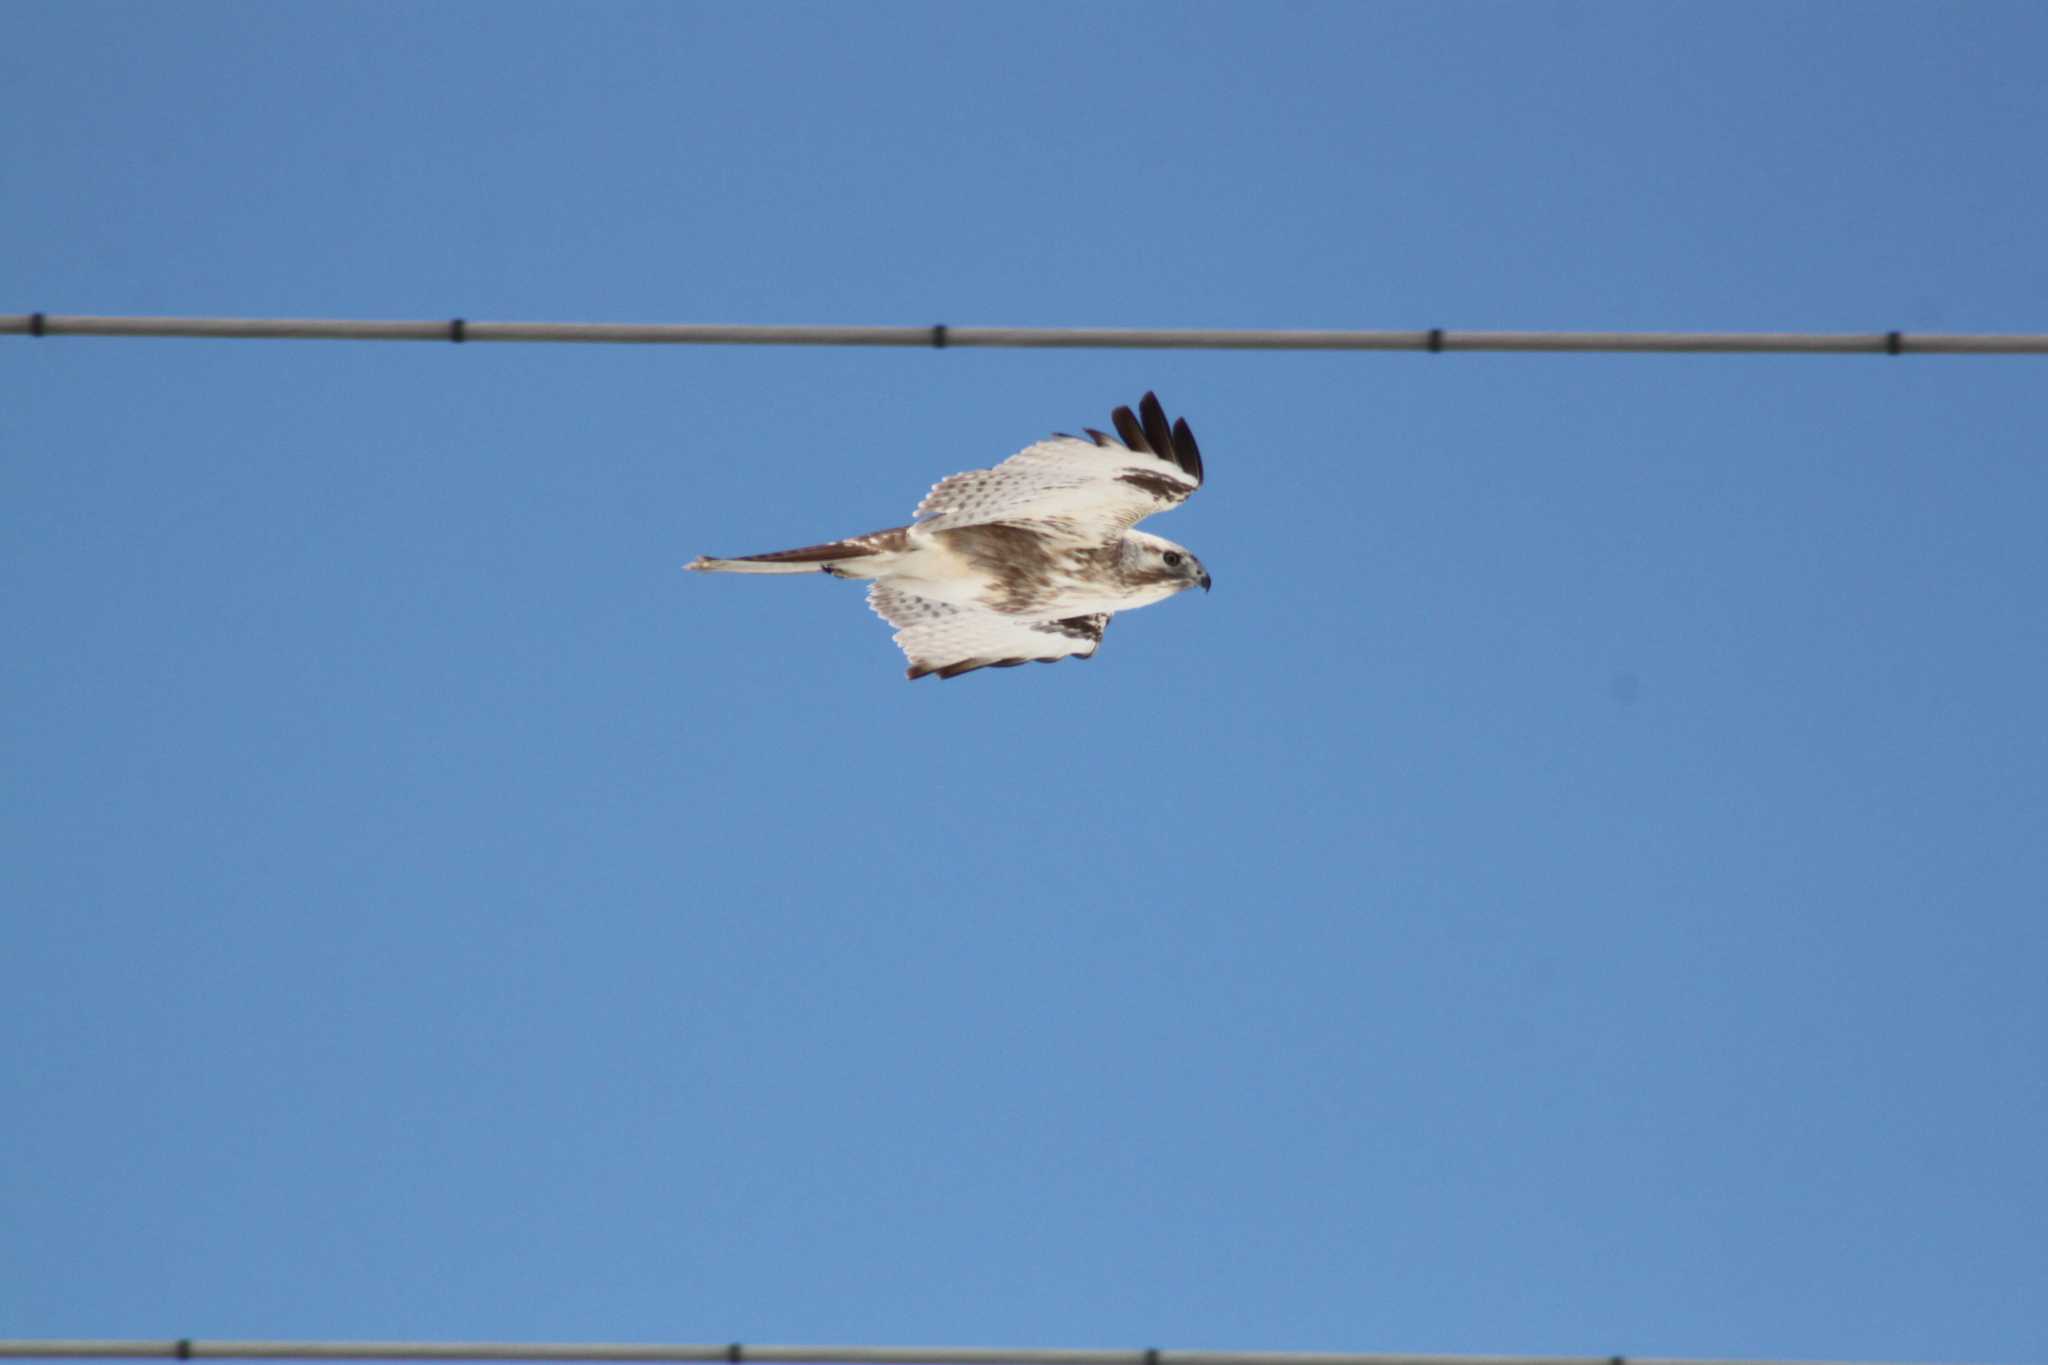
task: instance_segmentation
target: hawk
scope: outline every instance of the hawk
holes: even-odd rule
[[[819,573],[867,582],[870,608],[898,629],[893,638],[909,660],[907,678],[954,677],[977,669],[1093,657],[1113,613],[1156,603],[1191,587],[1211,588],[1211,576],[1194,554],[1170,540],[1133,529],[1141,519],[1184,502],[1204,482],[1201,454],[1185,418],[1170,425],[1156,396],[1147,392],[1134,412],[1122,406],[1111,414],[1116,437],[1088,428],[1084,438],[1062,433],[1027,447],[995,467],[955,474],[936,484],[916,509],[912,524],[818,545],[734,558],[700,557],[686,567],[699,571],[768,574]]]

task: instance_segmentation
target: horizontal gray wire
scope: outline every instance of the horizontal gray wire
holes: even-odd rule
[[[1781,1362],[1650,1357],[1366,1354],[1166,1350],[807,1345],[474,1342],[214,1340],[65,1340],[0,1340],[0,1358],[35,1359],[125,1358],[221,1359],[683,1362],[843,1365],[1787,1365]]]
[[[0,315],[0,335],[491,342],[594,342],[651,344],[1260,350],[1884,354],[2048,354],[2048,333],[1482,331],[1478,330],[1293,330],[928,326],[811,326],[805,325],[494,322],[459,319],[382,321],[335,319],[104,316],[35,314]]]

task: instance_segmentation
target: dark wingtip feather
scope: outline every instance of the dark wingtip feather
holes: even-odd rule
[[[1169,423],[1162,405],[1154,392],[1148,391],[1141,400],[1135,417],[1130,408],[1118,408],[1113,415],[1125,445],[1133,451],[1151,454],[1171,462],[1193,477],[1198,485],[1203,481],[1204,473],[1199,447],[1185,418]]]
[[[1175,460],[1172,432],[1162,406],[1154,393],[1149,391],[1141,399],[1139,413],[1151,452],[1163,459]]]
[[[1156,393],[1148,391],[1141,400],[1136,413],[1129,407],[1117,407],[1111,415],[1122,445],[1132,452],[1150,454],[1173,463],[1200,483],[1205,479],[1202,458],[1191,428],[1185,418],[1169,423]],[[1097,446],[1109,445],[1110,437],[1093,428],[1083,428]]]
[[[1205,478],[1201,455],[1190,427],[1185,418],[1176,420],[1172,431],[1174,459],[1179,466],[1194,477],[1199,485]]]
[[[1113,411],[1112,418],[1124,445],[1134,452],[1149,453],[1144,429],[1129,407],[1119,407]]]

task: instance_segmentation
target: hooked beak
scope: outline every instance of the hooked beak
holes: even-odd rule
[[[1212,580],[1210,574],[1205,571],[1199,580],[1199,583],[1206,593],[1211,589]]]

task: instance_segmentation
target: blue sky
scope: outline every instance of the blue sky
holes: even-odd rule
[[[10,979],[0,1062],[0,1319],[12,1335],[739,1339],[2048,1361],[2048,928],[2045,368],[2041,359],[1316,355],[216,343],[0,338],[0,956]],[[2048,324],[2046,11],[2035,5],[181,5],[0,3],[0,311],[1040,325],[2039,330]],[[900,523],[933,479],[1106,416],[1150,387],[1200,434],[1210,485],[1156,528],[1200,553],[1217,587],[1117,620],[1096,660],[914,684],[852,584],[697,578],[680,565]]]

